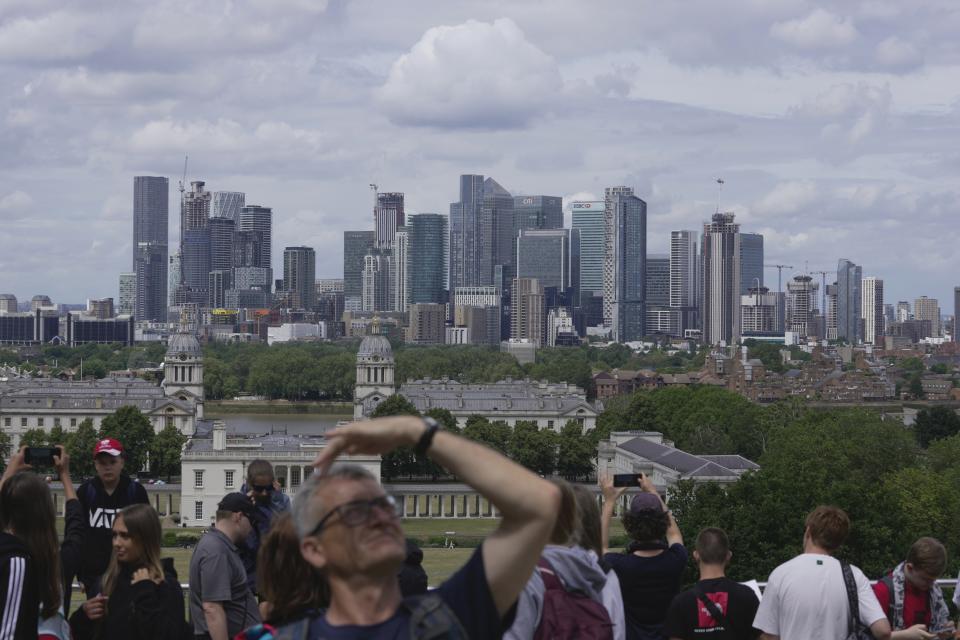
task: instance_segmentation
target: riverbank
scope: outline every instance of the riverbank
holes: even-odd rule
[[[205,414],[209,417],[238,414],[313,414],[347,416],[351,416],[353,412],[353,404],[348,402],[322,402],[312,401],[296,402],[284,400],[218,400],[205,402]]]

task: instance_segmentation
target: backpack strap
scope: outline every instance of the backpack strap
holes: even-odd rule
[[[275,640],[307,640],[309,631],[310,624],[314,617],[308,616],[282,626],[274,630],[270,629],[273,633],[269,635],[260,636],[264,640],[271,638]]]
[[[887,617],[889,622],[893,625],[896,605],[896,600],[892,576],[890,573],[886,573],[877,581],[884,585],[888,592],[888,600]]]
[[[726,617],[718,606],[713,601],[709,599],[698,582],[694,587],[694,592],[698,598],[703,604],[713,619],[727,631],[731,628]]]
[[[411,640],[437,640],[441,639],[460,640],[468,640],[470,636],[465,631],[460,621],[444,600],[436,592],[404,598],[402,606],[410,612],[409,631]]]
[[[847,595],[849,608],[848,613],[848,636],[856,633],[860,626],[859,621],[859,600],[856,582],[851,567],[847,562],[841,561],[841,568],[845,584]]]
[[[566,590],[562,582],[556,574],[552,566],[545,558],[541,557],[538,562],[538,568],[539,574],[542,579],[547,590]]]

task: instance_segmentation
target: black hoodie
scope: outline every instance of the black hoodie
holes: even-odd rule
[[[185,621],[183,593],[171,558],[163,558],[162,563],[166,579],[158,585],[151,580],[143,580],[131,586],[133,568],[123,567],[108,601],[106,617],[98,621],[89,620],[81,607],[69,618],[74,640],[109,640],[133,637],[137,640],[181,640],[192,635]]]
[[[40,607],[39,594],[39,587],[28,549],[17,537],[0,531],[0,603],[2,610],[0,617],[0,640],[33,640],[37,639]]]

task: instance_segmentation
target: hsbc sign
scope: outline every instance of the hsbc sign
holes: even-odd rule
[[[573,209],[587,209],[598,208],[601,203],[585,202],[575,202],[571,204]]]

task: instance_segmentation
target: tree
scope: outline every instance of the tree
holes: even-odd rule
[[[99,438],[91,419],[87,418],[80,422],[76,432],[70,435],[66,443],[67,450],[70,457],[70,466],[72,475],[81,478],[92,477],[95,473],[93,461],[93,452]]]
[[[458,425],[456,419],[448,409],[438,408],[433,408],[426,411],[424,415],[435,419],[442,427],[446,431],[457,434],[461,434],[461,430]]]
[[[556,467],[556,433],[551,429],[547,428],[540,430],[535,422],[529,421],[516,421],[509,442],[509,454],[518,463],[543,476],[551,475]]]
[[[557,473],[570,480],[580,480],[590,476],[594,469],[594,460],[596,456],[596,447],[589,436],[584,436],[582,426],[575,420],[569,420],[562,429],[558,438]]]
[[[48,434],[43,428],[35,428],[34,429],[30,429],[23,433],[20,439],[20,446],[37,447],[44,447],[48,446]]]
[[[144,469],[150,448],[153,442],[154,432],[148,418],[135,406],[128,405],[121,407],[115,412],[102,420],[99,438],[115,438],[123,445],[125,454],[125,467],[128,473],[133,475]]]
[[[399,447],[382,455],[381,473],[385,479],[392,479],[404,476],[408,477],[420,474],[421,467],[412,447]],[[371,414],[371,418],[400,415],[407,415],[420,416],[419,412],[413,404],[402,395],[394,394],[382,401]]]
[[[150,448],[150,460],[151,472],[157,476],[166,475],[168,483],[172,475],[180,475],[182,448],[187,439],[173,424],[167,426],[154,436]]]
[[[5,470],[7,461],[11,455],[11,441],[10,437],[6,432],[0,431],[0,472]]]
[[[476,441],[483,443],[505,455],[509,455],[509,443],[511,435],[511,428],[505,422],[500,420],[492,422],[481,416],[475,415],[469,417],[463,431],[463,436]]]
[[[960,418],[954,410],[946,406],[937,405],[929,408],[925,408],[918,412],[914,425],[914,431],[918,444],[925,449],[933,442],[940,439],[950,437],[960,433]]]
[[[61,425],[55,425],[48,434],[46,440],[49,446],[63,445],[65,446],[68,440],[69,436]]]

